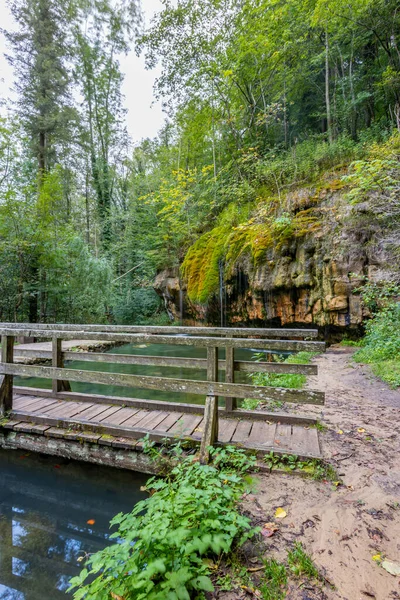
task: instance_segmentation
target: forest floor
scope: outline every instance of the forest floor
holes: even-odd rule
[[[258,548],[247,543],[247,552],[242,553],[240,562],[255,583],[246,590],[238,586],[235,591],[222,591],[217,585],[213,597],[222,600],[244,599],[253,597],[279,600],[284,597],[294,600],[365,600],[369,598],[380,600],[400,599],[400,392],[391,389],[373,376],[367,366],[354,363],[351,359],[354,349],[336,346],[314,359],[319,368],[319,374],[308,386],[326,391],[326,403],[322,411],[316,407],[310,409],[327,428],[320,436],[324,456],[336,470],[341,483],[329,481],[316,481],[296,475],[276,473],[257,475],[255,490],[243,499],[242,507],[256,525],[275,522],[278,528],[274,535],[265,538]],[[262,595],[258,589],[257,580],[262,573],[262,559],[273,559],[287,564],[287,554],[296,541],[301,543],[321,574],[320,582],[302,578],[289,578],[286,595]],[[386,560],[395,562],[398,569],[397,576],[385,571]],[[275,510],[280,506],[288,513],[284,519],[275,519]],[[304,407],[297,410],[304,413]]]

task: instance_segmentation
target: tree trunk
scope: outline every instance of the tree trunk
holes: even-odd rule
[[[329,78],[330,74],[329,69],[329,39],[327,29],[325,35],[325,98],[326,106],[327,128],[328,138],[330,145],[333,141],[332,126],[331,110],[330,97],[330,83]]]

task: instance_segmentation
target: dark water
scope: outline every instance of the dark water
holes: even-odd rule
[[[85,554],[94,552],[111,543],[109,521],[118,512],[129,512],[144,495],[139,488],[148,479],[145,475],[52,457],[44,457],[19,451],[0,451],[0,600],[56,600],[64,598],[70,578],[80,572],[81,566],[77,559]],[[94,521],[93,525],[86,522]]]
[[[95,370],[107,372],[134,374],[196,380],[206,380],[206,369],[191,369],[180,367],[166,367],[135,365],[126,365],[106,363],[92,363],[84,361],[73,361],[65,364],[70,368],[85,370]],[[195,404],[204,404],[204,396],[187,393],[180,393],[134,388],[125,388],[118,386],[71,382],[72,392],[93,393],[104,395],[111,395],[145,399],[183,402]],[[118,354],[145,355],[196,358],[206,358],[206,349],[202,348],[161,344],[137,345],[128,344],[111,349],[109,353]],[[32,387],[51,388],[51,382],[45,379],[27,378],[15,380],[16,385],[26,385]],[[252,360],[256,351],[243,349],[235,350],[235,360]],[[235,373],[235,382],[249,382],[245,373]],[[220,358],[224,359],[224,350],[220,348]],[[224,381],[224,373],[220,372],[220,381]]]

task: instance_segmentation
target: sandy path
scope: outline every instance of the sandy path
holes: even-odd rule
[[[309,386],[326,391],[326,404],[323,408],[321,420],[329,427],[320,437],[324,454],[338,471],[343,483],[337,487],[329,482],[316,482],[296,476],[272,474],[259,477],[258,491],[245,499],[244,506],[260,524],[274,520],[275,509],[281,505],[289,514],[280,524],[280,531],[273,537],[266,539],[267,556],[285,559],[288,547],[296,540],[301,541],[319,569],[335,589],[327,585],[319,589],[292,583],[287,598],[304,600],[321,599],[364,600],[371,598],[378,600],[400,599],[400,578],[388,573],[371,558],[379,553],[400,565],[400,393],[389,388],[369,374],[368,367],[351,364],[352,349],[336,347],[316,359],[320,374]],[[321,409],[311,407],[311,412],[321,415]]]

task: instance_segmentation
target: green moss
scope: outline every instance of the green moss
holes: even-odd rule
[[[205,303],[218,291],[221,266],[222,262],[224,266],[224,276],[230,275],[241,256],[248,255],[256,267],[266,259],[266,252],[271,248],[279,251],[285,242],[294,237],[302,237],[314,231],[321,226],[318,207],[307,208],[296,213],[292,212],[282,212],[279,201],[273,197],[261,200],[253,209],[250,220],[248,215],[249,208],[233,211],[231,204],[221,215],[216,226],[210,231],[202,235],[188,250],[181,268],[182,276],[186,280],[189,299],[194,302]]]

